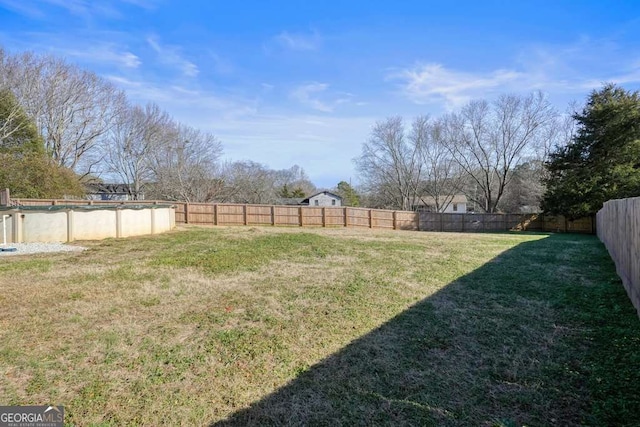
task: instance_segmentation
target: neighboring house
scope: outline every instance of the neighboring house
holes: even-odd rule
[[[454,195],[449,204],[443,207],[441,206],[440,213],[467,213],[467,198],[463,195]],[[420,201],[412,206],[414,211],[425,212],[437,212],[435,198],[428,196],[423,196]],[[449,198],[442,197],[441,199],[447,201]]]
[[[325,207],[330,206],[342,206],[342,197],[328,191],[322,191],[302,200],[301,205],[307,205],[312,207],[317,206]]]
[[[87,198],[90,200],[104,200],[123,201],[132,200],[130,186],[127,184],[92,183],[91,183],[86,184],[87,194]],[[144,193],[138,196],[138,200],[144,200]]]

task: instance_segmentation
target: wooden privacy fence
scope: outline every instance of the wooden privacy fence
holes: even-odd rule
[[[625,199],[607,201],[597,215],[597,235],[605,245],[615,264],[617,272],[621,279],[629,297],[640,317],[640,197]]]
[[[482,232],[519,230],[524,231],[559,232],[582,233],[591,234],[595,233],[595,220],[589,217],[571,221],[561,216],[551,216],[539,214],[485,214],[435,213],[385,210],[350,207],[320,207],[263,205],[195,203],[156,201],[105,201],[42,199],[12,199],[21,206],[51,205],[80,205],[173,204],[176,208],[175,223],[210,225],[249,225],[341,227],[355,227],[383,229],[462,232]]]
[[[591,234],[595,233],[595,222],[589,217],[571,221],[562,216],[553,216],[538,214],[488,214],[468,213],[464,214],[454,213],[431,213],[421,212],[419,217],[420,231],[476,232],[491,231],[506,231],[510,230],[527,231],[580,233]]]

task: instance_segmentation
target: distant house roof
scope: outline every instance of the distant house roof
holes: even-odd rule
[[[303,199],[301,203],[305,204],[303,203],[309,204],[309,200],[312,198],[322,194],[341,200],[343,199],[342,197],[334,193],[332,193],[328,191],[322,191],[317,193],[316,193],[304,199]]]
[[[464,195],[454,195],[450,202],[448,196],[443,196],[439,198],[441,204],[446,203],[454,203],[458,204],[467,203],[467,197]],[[415,205],[418,206],[422,205],[427,206],[435,206],[436,204],[435,198],[431,196],[422,196],[421,200],[417,201]]]
[[[281,198],[277,199],[276,204],[281,205],[301,205],[304,199],[302,198]]]
[[[129,184],[103,183],[88,183],[85,185],[88,192],[92,194],[130,194],[130,188]]]

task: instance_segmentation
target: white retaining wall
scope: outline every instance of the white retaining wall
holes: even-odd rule
[[[27,210],[15,209],[4,211],[0,211],[0,215],[11,215],[6,222],[7,243],[50,242],[68,242],[76,240],[98,240],[106,238],[115,238],[162,233],[175,228],[175,206],[156,206],[138,209],[124,208],[84,209],[80,207],[71,207],[54,211],[40,210]]]

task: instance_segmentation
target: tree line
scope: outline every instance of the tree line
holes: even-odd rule
[[[84,184],[97,181],[104,177],[127,184],[132,199],[147,198],[196,202],[214,201],[248,203],[276,203],[279,199],[309,195],[316,190],[303,169],[296,165],[286,170],[273,170],[262,164],[250,161],[221,162],[222,144],[213,134],[179,122],[156,104],[138,105],[129,101],[124,93],[106,79],[52,55],[38,55],[31,52],[12,54],[0,48],[0,188],[10,188],[15,197],[82,197],[85,193]]]
[[[418,116],[408,126],[401,117],[391,117],[375,123],[368,141],[363,144],[361,155],[354,160],[361,177],[362,187],[369,204],[376,207],[409,210],[428,203],[434,211],[444,211],[456,194],[464,194],[474,207],[483,212],[504,212],[543,211],[575,218],[594,214],[607,199],[640,195],[640,99],[637,92],[630,92],[608,83],[602,89],[592,91],[580,112],[577,108],[570,114],[560,114],[540,91],[526,95],[502,95],[494,101],[478,100],[470,102],[458,110],[439,117]]]

